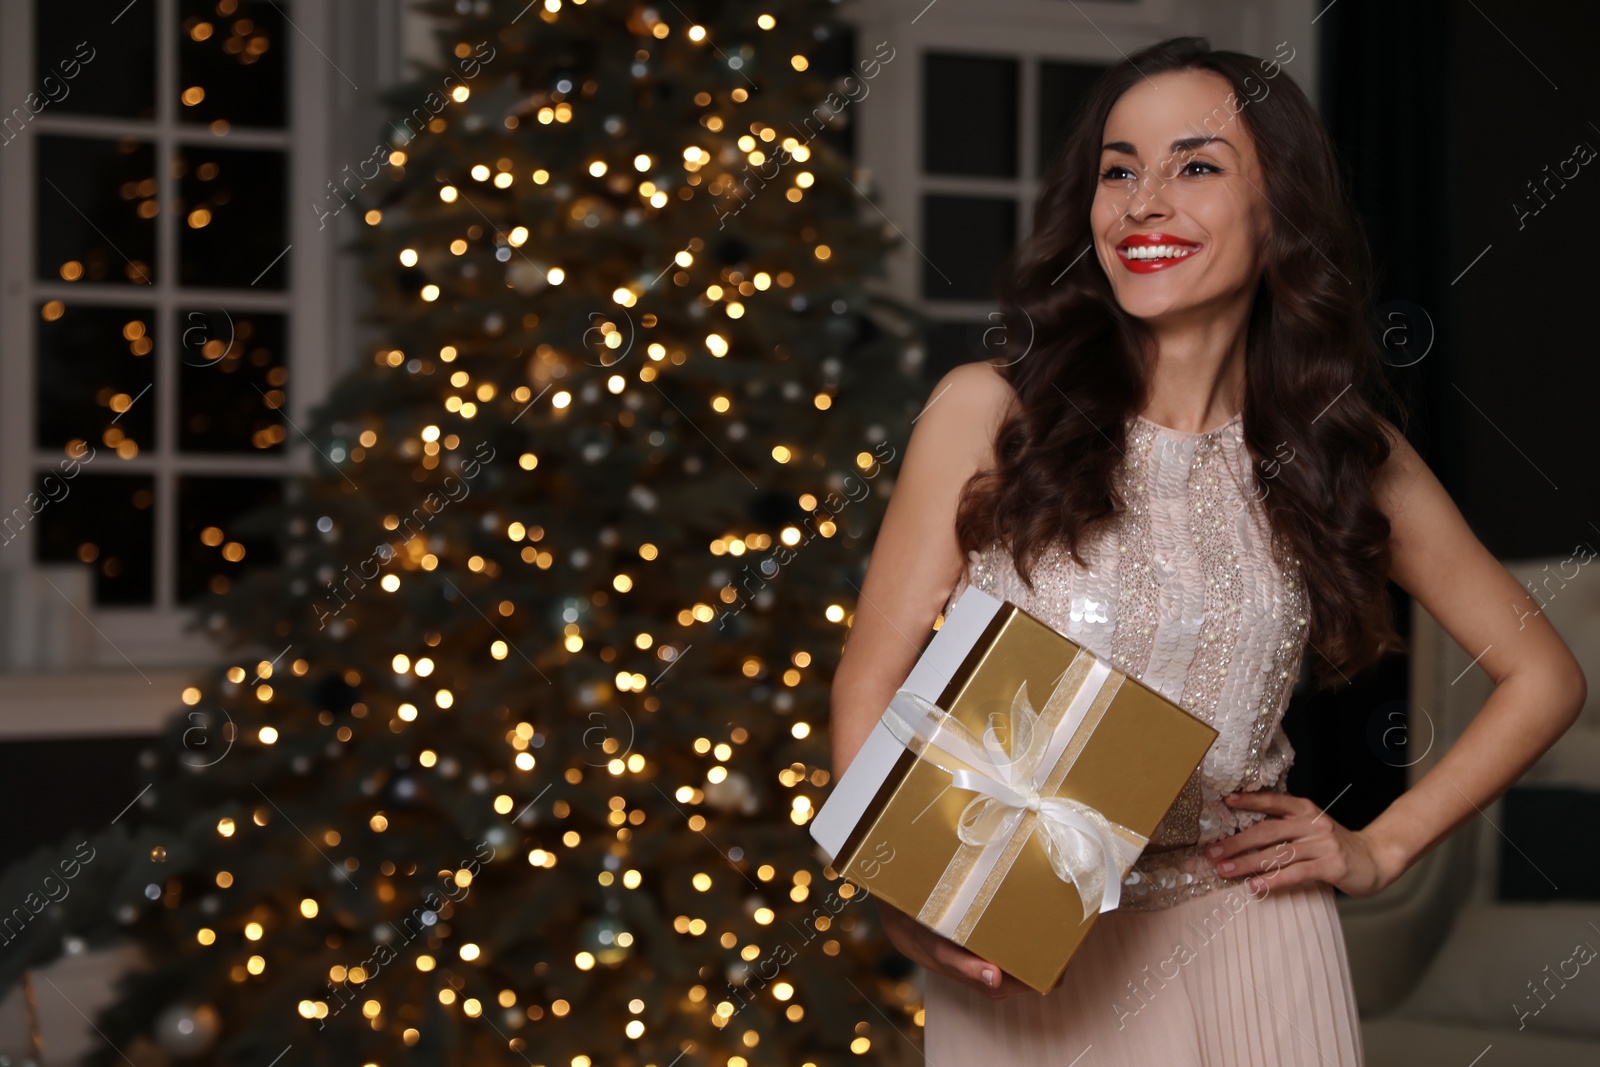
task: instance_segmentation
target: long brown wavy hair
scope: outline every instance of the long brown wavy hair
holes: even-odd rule
[[[1162,72],[1212,71],[1230,81],[1260,159],[1272,220],[1264,267],[1249,314],[1242,427],[1251,455],[1294,458],[1252,471],[1276,544],[1297,559],[1310,607],[1309,628],[1319,686],[1331,686],[1406,645],[1394,627],[1387,590],[1390,523],[1375,501],[1374,476],[1392,450],[1378,415],[1381,407],[1401,423],[1404,414],[1367,326],[1373,287],[1369,249],[1330,140],[1307,98],[1289,78],[1264,75],[1269,65],[1244,53],[1212,50],[1204,37],[1181,37],[1155,44],[1107,70],[1092,90],[1066,143],[1053,159],[1036,200],[1033,231],[1006,262],[998,286],[1001,317],[1010,336],[1031,335],[1029,352],[1001,369],[1018,400],[996,435],[994,466],[975,474],[963,488],[955,527],[963,553],[998,542],[1009,546],[1019,575],[1033,589],[1032,568],[1043,548],[1058,540],[1080,566],[1079,544],[1121,515],[1125,505],[1115,476],[1127,446],[1128,420],[1146,405],[1156,346],[1147,327],[1122,309],[1091,245],[1090,210],[1097,188],[1104,123],[1115,102],[1137,81]]]

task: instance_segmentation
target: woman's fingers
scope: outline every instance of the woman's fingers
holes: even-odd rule
[[[1032,989],[993,963],[986,960],[952,940],[923,925],[902,911],[879,900],[886,933],[903,953],[920,965],[982,992],[996,1000]]]
[[[986,991],[998,989],[1003,975],[1001,969],[948,939],[940,938],[940,942],[934,947],[934,957],[947,968],[955,972]]]
[[[952,941],[935,934],[943,944],[936,946],[933,955],[943,964],[946,973],[965,980],[969,985],[973,985],[992,999],[998,1000],[1032,989],[1018,979],[1002,970],[998,965],[986,960]]]
[[[1293,826],[1280,817],[1269,817],[1246,829],[1237,831],[1208,847],[1206,854],[1215,862],[1233,859],[1240,854],[1267,847],[1281,841],[1290,840],[1293,836]]]

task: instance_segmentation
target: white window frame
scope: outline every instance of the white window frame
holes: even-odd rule
[[[181,474],[291,475],[310,469],[311,450],[300,433],[340,370],[359,359],[359,268],[342,249],[359,223],[354,209],[322,222],[310,205],[324,202],[341,166],[364,160],[381,134],[381,90],[399,78],[402,56],[421,47],[399,0],[293,0],[279,5],[290,21],[276,46],[291,49],[286,72],[288,119],[280,132],[238,127],[219,137],[207,125],[177,122],[177,75],[176,0],[137,0],[156,5],[156,121],[55,114],[46,105],[0,153],[0,199],[14,207],[0,217],[0,515],[24,504],[38,474],[63,457],[34,446],[36,304],[52,297],[99,304],[153,306],[156,366],[157,438],[128,461],[99,445],[92,472],[151,473],[156,478],[155,603],[150,609],[93,605],[88,568],[33,563],[38,517],[0,554],[0,637],[0,738],[152,730],[173,708],[179,687],[217,652],[201,634],[187,631],[194,608],[176,603],[176,483]],[[40,133],[135,137],[156,144],[158,199],[165,217],[175,209],[176,180],[166,164],[176,143],[283,148],[288,152],[287,232],[289,281],[284,291],[186,289],[177,283],[176,229],[159,225],[155,286],[61,282],[35,279],[35,166],[36,138]],[[287,447],[281,456],[184,454],[177,452],[179,311],[218,306],[232,311],[285,313]],[[0,115],[20,106],[53,59],[34,55],[33,0],[0,3]],[[82,37],[98,50],[119,47],[114,28],[84,17]]]

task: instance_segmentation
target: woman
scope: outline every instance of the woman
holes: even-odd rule
[[[1326,135],[1304,95],[1271,65],[1188,38],[1161,42],[1107,71],[1042,187],[1032,236],[1014,257],[1001,303],[1013,336],[1034,336],[1030,350],[1005,365],[974,362],[946,374],[918,419],[872,557],[833,692],[834,768],[841,774],[918,656],[920,640],[969,582],[1011,600],[1217,727],[1220,735],[1125,882],[1122,907],[1099,918],[1053,991],[1043,995],[880,901],[887,936],[926,971],[926,1048],[931,1067],[984,1063],[1220,1065],[1361,1064],[1360,1027],[1333,892],[1374,895],[1509,786],[1574,721],[1587,692],[1577,661],[1541,614],[1519,617],[1525,591],[1477,540],[1430,470],[1374,404],[1390,400],[1365,329],[1369,284],[1366,250]],[[1293,753],[1278,725],[1305,656],[1323,684],[1339,684],[1402,644],[1390,621],[1386,579],[1411,593],[1498,683],[1480,714],[1438,766],[1358,832],[1284,788]]]

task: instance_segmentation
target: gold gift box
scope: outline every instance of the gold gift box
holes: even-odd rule
[[[1217,736],[1215,729],[1016,606],[969,586],[918,660],[905,684],[812,822],[811,832],[841,875],[998,966],[1041,993],[1051,990],[1101,910],[1109,910],[1123,878]],[[1103,827],[1097,835],[1068,836],[1073,842],[1097,842],[1106,894],[1092,901],[1052,859],[1051,834],[1060,842],[1059,822],[1046,827],[1043,809],[993,801],[1005,788],[986,794],[956,782],[1025,770],[1026,754],[1015,750],[1028,735],[1020,718],[1034,722],[1032,746],[1039,756],[1027,777],[1036,798],[1062,798],[1069,803],[1044,803],[1053,810],[1073,809],[1075,823]],[[962,837],[963,814],[972,815],[980,800],[989,805],[990,842],[977,845]],[[987,738],[992,765],[971,758],[976,748],[953,744],[964,733],[967,745]],[[908,732],[907,723],[925,714],[921,737]],[[1012,828],[995,828],[1004,813]],[[945,724],[927,737],[932,722]]]

